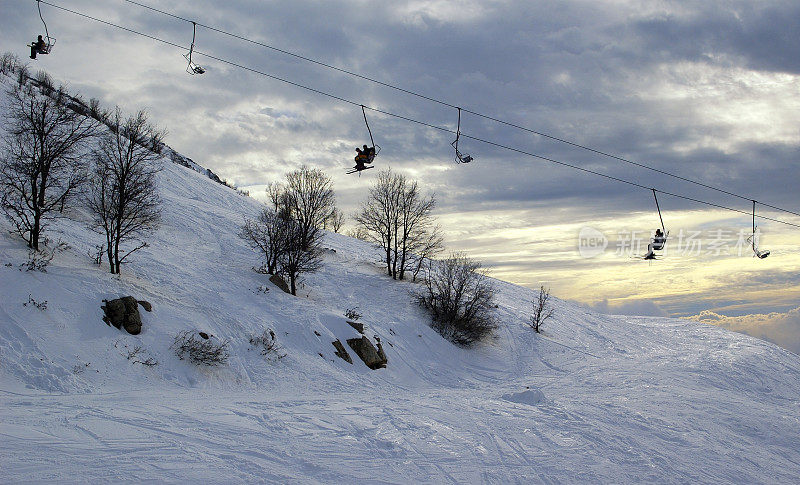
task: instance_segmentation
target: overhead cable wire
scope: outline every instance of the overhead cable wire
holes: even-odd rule
[[[752,201],[751,197],[745,196],[702,182],[622,157],[572,141],[529,128],[485,114],[454,105],[450,103],[367,76],[305,56],[258,41],[215,27],[197,22],[197,25],[218,33],[225,35],[284,54],[392,89],[451,108],[460,110],[466,113],[527,132],[561,143],[642,168],[689,183],[745,200]],[[196,22],[175,14],[132,0],[121,0],[123,1],[183,21],[194,23]],[[800,212],[785,209],[764,202],[758,201],[761,205],[780,211],[800,216]]]
[[[751,212],[738,209],[658,189],[576,165],[561,161],[489,140],[466,134],[462,132],[460,136],[485,144],[570,168],[650,191],[654,191],[689,201],[751,216]],[[351,105],[430,128],[447,133],[456,134],[454,130],[377,108],[364,105],[358,102],[286,79],[207,53],[194,50],[195,54],[275,80]],[[78,16],[129,32],[168,45],[182,49],[188,49],[188,47],[108,21],[42,0],[38,0],[42,3]],[[790,222],[762,215],[756,213],[755,217],[799,228],[800,224]]]

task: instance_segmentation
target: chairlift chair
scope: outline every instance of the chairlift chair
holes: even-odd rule
[[[198,65],[193,62],[190,54],[186,54],[183,56],[187,59],[188,63],[186,70],[186,72],[193,75],[198,74],[203,74],[206,72],[205,69]]]
[[[370,154],[368,157],[368,163],[372,163],[377,156],[380,152],[381,148],[379,145],[373,144],[372,148],[374,149]]]
[[[368,132],[372,146],[367,148],[371,148],[369,155],[367,155],[367,159],[360,164],[358,164],[350,170],[346,172],[347,174],[358,173],[360,177],[360,172],[367,169],[374,168],[373,166],[365,166],[364,163],[372,163],[380,152],[382,148],[374,142],[373,136],[367,119],[364,105],[362,104],[361,106],[364,119]]]
[[[474,158],[468,154],[464,154],[460,152],[458,148],[458,144],[460,136],[460,128],[461,108],[457,106],[458,114],[458,118],[456,134],[456,138],[451,144],[455,151],[455,157],[454,161],[457,163],[468,163],[474,160]]]
[[[48,28],[42,14],[40,4],[41,0],[37,0],[37,7],[39,15],[44,27],[46,40],[43,46],[36,49],[36,53],[45,55],[50,54],[56,43],[56,38],[50,36]],[[33,48],[37,46],[35,42],[28,45],[28,47]]]
[[[755,224],[756,201],[753,199],[753,218],[752,233],[748,240],[751,244],[754,253],[754,257],[758,257],[759,259],[763,259],[767,258],[770,254],[770,250],[759,250],[756,245],[756,231],[757,227]]]
[[[661,224],[661,236],[657,235],[653,237],[651,242],[648,247],[648,253],[642,258],[646,260],[653,260],[657,259],[654,251],[663,250],[670,233],[665,228],[656,193],[656,189],[653,188],[652,190],[659,217]]]
[[[365,107],[362,103],[361,107],[365,123],[370,139],[371,144],[371,148],[373,149],[368,158],[368,163],[372,163],[377,156],[381,149],[379,145],[375,144],[371,130],[367,119],[365,109]]]
[[[196,22],[192,21],[193,29],[193,37],[191,45],[188,53],[184,54],[183,56],[187,61],[188,63],[186,68],[186,72],[192,75],[199,74],[203,74],[206,72],[204,68],[194,63],[192,59],[196,36]]]

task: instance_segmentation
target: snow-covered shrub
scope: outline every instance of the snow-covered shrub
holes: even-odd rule
[[[344,315],[348,320],[357,321],[362,317],[362,314],[358,311],[358,307],[354,307],[356,308],[351,308],[346,310]]]
[[[277,341],[275,334],[273,330],[265,330],[260,334],[255,334],[250,337],[249,342],[260,354],[268,359],[280,360],[287,355]]]
[[[455,253],[443,261],[429,262],[426,269],[425,288],[418,296],[419,303],[431,313],[432,321],[431,326],[444,337],[456,344],[468,346],[488,335],[497,327],[492,313],[494,294],[494,289],[490,281],[481,271],[481,263],[473,260],[462,253]]]
[[[95,249],[94,252],[90,251],[89,250],[88,255],[92,260],[95,265],[101,265],[103,261],[103,257],[105,253],[105,244],[95,245]]]
[[[27,302],[23,303],[23,306],[27,307],[29,305],[38,309],[44,312],[47,308],[47,300],[39,301],[33,299],[31,294],[29,294],[29,299]]]
[[[196,331],[185,330],[176,334],[173,344],[169,347],[174,350],[179,359],[183,360],[187,359],[194,364],[212,366],[226,364],[229,357],[229,343],[212,338],[203,338]]]

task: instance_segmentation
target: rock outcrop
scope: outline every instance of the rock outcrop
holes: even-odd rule
[[[363,335],[364,333],[364,324],[359,322],[348,320],[345,322],[361,334]]]
[[[351,364],[353,364],[352,359],[347,351],[339,339],[332,342],[333,345],[336,349],[335,355],[336,355]]]
[[[140,333],[142,328],[142,322],[138,307],[139,302],[133,296],[127,296],[122,298],[111,300],[103,300],[104,305],[100,307],[104,312],[103,320],[108,326],[112,325],[117,328],[124,328],[129,334],[136,335]],[[141,302],[143,307],[148,311],[152,310],[151,304],[145,302]]]
[[[347,339],[347,343],[368,367],[373,370],[386,367],[388,361],[382,347],[378,350],[365,335],[360,338]]]
[[[270,276],[269,281],[276,285],[279,288],[286,293],[291,293],[290,287],[280,275],[277,274]]]

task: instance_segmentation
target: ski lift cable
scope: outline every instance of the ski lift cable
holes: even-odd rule
[[[460,127],[461,113],[461,109],[462,108],[458,107],[458,116],[456,134],[456,138],[454,142],[454,147],[456,151],[457,154],[458,152],[458,146],[460,135]]]
[[[500,143],[463,133],[459,136],[499,148],[503,149],[591,174],[650,191],[659,192],[663,194],[693,202],[734,212],[750,215],[750,211],[745,211],[683,195],[657,189],[638,183],[530,152]],[[210,59],[282,82],[348,104],[361,107],[364,113],[368,110],[447,133],[456,134],[454,130],[377,108],[367,106],[349,99],[314,88],[286,79],[210,54],[195,50],[195,54],[204,56]],[[164,39],[104,20],[64,7],[42,0],[36,0],[53,7],[71,13],[75,15],[154,40],[161,43],[185,50],[187,47]],[[790,222],[762,215],[754,215],[754,217],[795,227],[800,228],[800,224]]]
[[[212,31],[244,41],[330,69],[414,96],[445,106],[459,110],[498,123],[540,136],[622,162],[646,169],[689,183],[745,200],[752,200],[751,198],[717,187],[622,157],[600,150],[510,122],[482,113],[457,106],[441,100],[351,71],[258,41],[205,24],[197,23],[201,26]],[[122,0],[128,3],[180,20],[188,22],[194,22],[186,18],[133,0]],[[800,216],[800,213],[758,201],[763,205],[772,209]]]
[[[50,44],[50,39],[49,32],[41,11],[41,0],[37,0],[37,7],[40,18],[45,28],[45,29],[48,45]]]
[[[658,213],[662,227],[663,234],[667,234],[665,227],[663,220],[663,219],[658,201],[656,194],[656,189],[652,187],[652,190],[657,208]]]
[[[375,143],[371,131],[366,115],[365,111],[365,107],[362,103],[361,105],[362,113],[364,117],[364,119],[370,138],[372,147],[375,147]]]

